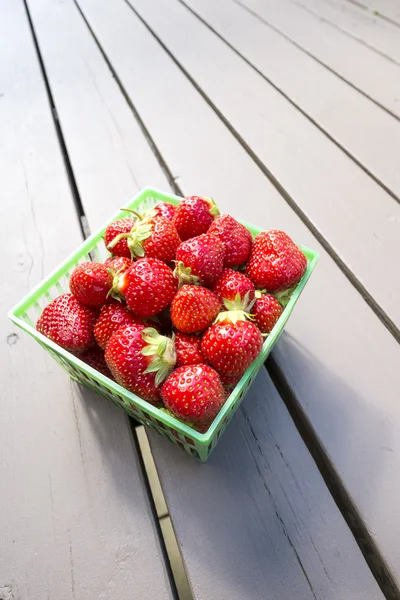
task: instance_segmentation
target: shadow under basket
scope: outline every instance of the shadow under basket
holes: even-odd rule
[[[200,433],[130,392],[97,371],[35,330],[35,325],[45,306],[57,296],[69,291],[69,280],[71,273],[78,264],[87,261],[95,261],[104,262],[109,256],[103,241],[104,231],[111,222],[119,218],[130,216],[128,212],[121,211],[112,217],[102,228],[92,235],[56,269],[17,304],[9,313],[10,319],[19,327],[31,335],[75,380],[112,400],[132,417],[144,425],[154,429],[200,461],[206,461],[232,417],[238,408],[261,366],[280,336],[288,319],[318,260],[318,253],[302,246],[298,246],[307,258],[307,269],[302,279],[291,296],[290,300],[273,330],[265,340],[261,352],[257,358],[248,368],[205,434]],[[181,201],[180,197],[148,187],[140,191],[126,207],[142,212],[160,202],[168,202],[176,205]],[[241,221],[254,236],[263,230]]]

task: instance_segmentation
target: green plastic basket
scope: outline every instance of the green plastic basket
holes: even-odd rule
[[[45,306],[58,295],[69,291],[69,280],[71,272],[79,263],[90,260],[103,262],[109,255],[104,245],[103,238],[105,229],[109,223],[129,214],[121,211],[115,215],[98,231],[92,235],[69,257],[15,306],[9,313],[10,319],[19,327],[36,339],[39,343],[75,380],[112,400],[132,417],[144,425],[153,428],[200,461],[206,461],[232,417],[238,408],[261,366],[281,334],[288,319],[300,295],[318,260],[318,253],[305,247],[300,246],[308,261],[307,269],[275,327],[264,343],[261,353],[246,371],[206,433],[202,434],[131,393],[36,331],[35,324]],[[150,208],[159,202],[179,203],[181,198],[149,187],[142,189],[126,207],[140,211]],[[262,230],[242,221],[252,234],[256,235]]]

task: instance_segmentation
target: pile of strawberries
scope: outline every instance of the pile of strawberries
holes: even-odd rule
[[[282,306],[306,271],[306,258],[285,232],[273,230],[261,233],[253,240],[250,232],[229,214],[220,215],[214,201],[193,195],[184,199],[177,207],[163,202],[141,216],[131,210],[132,216],[114,221],[107,228],[103,239],[112,256],[103,263],[87,262],[76,267],[70,278],[70,291],[53,300],[44,310],[37,323],[37,330],[102,373],[153,405],[162,406],[176,417],[200,431],[206,431],[246,369],[261,351],[264,336],[270,333],[282,313]]]

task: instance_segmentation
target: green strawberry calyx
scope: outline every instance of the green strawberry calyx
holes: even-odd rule
[[[107,271],[112,275],[113,279],[112,285],[109,291],[108,290],[107,298],[111,296],[114,299],[120,302],[122,301],[124,297],[120,289],[121,278],[125,270],[123,266],[122,268],[117,271],[111,268],[108,268]]]
[[[155,210],[151,209],[142,214],[130,209],[123,208],[122,210],[133,213],[133,214],[138,220],[133,227],[130,232],[118,234],[107,247],[111,251],[114,246],[122,239],[126,238],[131,255],[132,261],[137,257],[144,257],[145,253],[143,245],[144,241],[151,236],[154,223],[152,222],[156,214]]]
[[[175,342],[173,338],[169,338],[160,334],[153,327],[147,327],[142,332],[142,338],[146,345],[141,351],[142,355],[149,357],[151,357],[151,361],[145,371],[145,373],[155,373],[155,382],[156,386],[160,385],[163,380],[168,376],[175,366],[176,360]]]
[[[274,293],[273,296],[276,298],[283,308],[285,308],[289,302],[293,293],[297,286],[294,286],[288,289],[279,291]]]
[[[215,321],[215,323],[220,322],[230,322],[234,324],[239,321],[250,320],[254,320],[253,316],[250,312],[254,304],[256,298],[250,299],[250,292],[248,291],[243,298],[238,292],[232,301],[223,298],[223,302],[227,310],[220,312]]]
[[[209,204],[210,208],[210,214],[215,218],[219,216],[220,214],[218,207],[215,202],[212,198],[204,197],[202,198]]]
[[[185,284],[194,285],[200,285],[200,281],[199,277],[193,274],[191,267],[186,267],[182,261],[177,261],[174,271],[174,275],[178,280],[178,286],[180,287]]]

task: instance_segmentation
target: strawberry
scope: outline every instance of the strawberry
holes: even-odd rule
[[[271,293],[283,291],[293,287],[300,281],[306,269],[307,261],[304,255],[287,234],[282,231],[272,230],[257,235],[254,241],[247,268],[247,274],[257,288],[264,289]]]
[[[178,418],[192,424],[200,425],[210,421],[215,418],[224,403],[225,399],[224,392],[218,373],[208,365],[200,364],[179,367],[169,376],[162,387],[162,396],[165,406]]]
[[[114,248],[124,239],[125,239],[129,249],[131,258],[141,257],[145,256],[162,260],[163,262],[170,263],[174,260],[177,249],[181,242],[175,226],[170,220],[162,216],[158,216],[155,210],[150,210],[139,218],[129,232],[119,233],[107,246],[109,251],[114,252]]]
[[[220,240],[214,236],[207,234],[203,234],[181,243],[176,252],[176,266],[174,274],[179,280],[179,284],[200,284],[205,286],[209,286],[217,280],[221,275],[223,270],[224,254],[224,247]]]
[[[233,315],[232,320],[229,312],[223,313],[217,317],[222,320],[211,326],[205,333],[202,340],[201,350],[209,363],[220,373],[224,375],[241,375],[259,354],[262,346],[262,336],[260,331],[253,323],[243,320],[237,320]]]
[[[83,305],[71,294],[66,293],[56,298],[47,305],[44,309],[36,324],[36,330],[63,348],[71,352],[76,353],[86,350],[94,341],[93,329],[98,313],[96,309]]]
[[[125,296],[128,307],[137,315],[144,317],[150,317],[159,313],[170,304],[177,290],[177,282],[173,275],[172,270],[162,261],[152,258],[143,258],[133,263],[131,267],[125,272],[120,277],[118,288]]]
[[[155,211],[158,216],[162,216],[172,221],[176,211],[176,206],[172,204],[164,202],[159,202],[154,208]]]
[[[114,256],[111,257],[107,258],[104,264],[107,268],[111,269],[115,273],[121,273],[125,271],[132,265],[132,261],[126,257]]]
[[[196,196],[190,196],[183,199],[177,207],[173,220],[181,240],[185,241],[190,238],[206,233],[214,219],[219,213],[217,206],[216,206],[212,199]]]
[[[96,346],[91,347],[82,354],[78,356],[81,360],[107,377],[113,380],[113,377],[108,367],[104,356],[104,352],[99,346],[95,345]]]
[[[236,375],[232,375],[220,374],[221,383],[223,384],[225,390],[229,391],[229,394],[239,382],[242,376],[242,374]]]
[[[84,262],[76,267],[72,272],[69,283],[70,291],[83,305],[99,307],[106,303],[113,284],[113,276],[104,264],[93,262]]]
[[[248,307],[248,303],[254,299],[255,295],[255,289],[253,284],[247,276],[240,272],[225,268],[219,279],[214,284],[211,288],[214,293],[218,296],[222,303],[228,301],[229,304],[235,303],[235,308],[242,308],[246,310]]]
[[[263,294],[257,290],[256,295],[256,300],[251,310],[252,314],[253,314],[255,323],[262,333],[269,334],[272,330],[277,322],[283,311],[283,309],[276,298],[269,294]]]
[[[172,301],[171,308],[171,317],[173,325],[180,331],[184,333],[193,333],[200,332],[209,327],[218,315],[220,308],[220,302],[217,296],[210,290],[204,287],[189,285],[184,285],[179,290]]]
[[[240,223],[230,215],[224,214],[215,219],[211,224],[208,230],[208,233],[218,237],[225,247],[225,252],[224,267],[234,267],[239,266],[247,262],[251,251],[252,239],[251,233],[247,230],[245,226]]]
[[[113,222],[105,229],[104,240],[106,248],[109,249],[109,245],[113,243],[116,238],[122,234],[129,234],[135,225],[135,219],[131,218],[122,218]],[[117,256],[125,257],[131,259],[131,252],[126,238],[120,238],[112,247],[112,253]]]
[[[177,359],[177,366],[184,366],[193,364],[206,363],[206,360],[201,351],[201,338],[196,335],[185,334],[178,331],[175,336],[175,344]]]
[[[104,305],[96,322],[94,328],[94,335],[98,344],[102,349],[106,348],[108,342],[115,331],[124,325],[133,324],[141,324],[142,322],[140,318],[135,316],[127,307],[118,302],[115,302]]]
[[[160,390],[162,381],[166,378],[175,365],[176,358],[174,344],[171,339],[161,335],[153,328],[147,328],[139,324],[122,326],[113,334],[106,348],[105,357],[108,366],[116,381],[125,388],[151,403],[156,404],[160,401]]]

